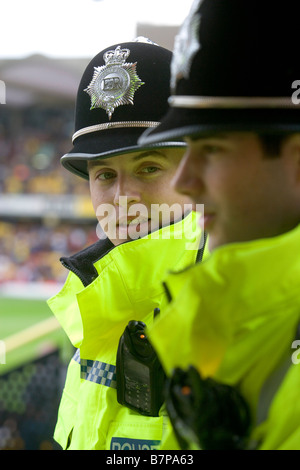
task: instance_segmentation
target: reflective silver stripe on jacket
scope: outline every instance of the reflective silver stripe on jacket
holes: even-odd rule
[[[81,368],[81,372],[80,375],[82,379],[90,381],[99,384],[114,388],[116,388],[116,366],[106,363],[100,361],[96,361],[85,359],[80,358],[80,351],[78,348],[73,357],[73,360],[80,364]]]

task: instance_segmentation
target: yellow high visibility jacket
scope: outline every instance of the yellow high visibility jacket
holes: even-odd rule
[[[229,245],[216,249],[207,260],[180,274],[170,275],[166,282],[172,301],[147,333],[169,375],[174,367],[187,368],[190,364],[195,366],[204,377],[209,376],[228,384],[238,386],[251,408],[253,424],[251,442],[259,449],[300,449],[300,360],[298,356],[300,341],[294,339],[300,317],[300,225],[293,230],[277,237]],[[176,449],[178,445],[173,435],[169,434],[161,445],[162,449]],[[285,372],[278,382],[270,383],[283,362],[287,364]],[[266,389],[270,394],[270,400],[266,399]]]
[[[147,417],[120,405],[117,401],[115,365],[119,340],[130,320],[140,320],[148,325],[152,325],[154,308],[158,308],[162,311],[167,302],[167,298],[162,282],[168,271],[181,270],[195,263],[200,241],[199,230],[195,230],[196,222],[196,213],[191,213],[182,221],[157,231],[148,236],[114,247],[99,259],[99,244],[91,249],[85,250],[68,262],[72,269],[62,290],[47,302],[77,350],[69,365],[54,436],[55,440],[65,449],[87,449],[140,450],[157,448],[168,425],[168,420],[162,406],[159,417]],[[78,267],[78,259],[84,268]],[[93,258],[93,262],[86,261]]]

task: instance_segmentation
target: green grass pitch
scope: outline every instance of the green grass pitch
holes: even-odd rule
[[[45,300],[37,300],[0,297],[0,340],[5,343],[5,339],[53,316]],[[71,345],[66,335],[62,329],[58,330],[45,335],[39,339],[30,342],[30,343],[15,349],[5,354],[5,364],[0,363],[0,375],[1,375],[15,368],[40,357],[55,349],[59,348],[64,356],[71,354]]]

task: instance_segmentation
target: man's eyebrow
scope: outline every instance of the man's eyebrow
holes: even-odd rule
[[[133,158],[134,162],[135,161],[145,158],[152,157],[157,157],[167,159],[167,156],[159,151],[155,150],[151,150],[140,153],[137,153]]]
[[[153,157],[162,158],[168,160],[167,156],[163,153],[157,150],[148,150],[150,151],[138,152],[134,155],[132,159],[133,161],[137,161],[146,158]],[[111,166],[106,161],[111,159],[102,159],[96,160],[98,159],[94,160],[89,160],[88,163],[88,169],[91,169],[95,167],[107,167]]]
[[[193,141],[197,140],[216,139],[226,140],[230,137],[229,136],[228,134],[219,132],[220,133],[214,132],[216,133],[207,133],[195,134],[188,137],[189,140]]]
[[[93,167],[100,166],[107,167],[108,165],[104,162],[106,161],[105,159],[101,160],[100,159],[98,160],[88,160],[87,163],[88,169],[95,168]]]

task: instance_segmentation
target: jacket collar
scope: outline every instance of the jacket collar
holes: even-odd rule
[[[206,261],[182,273],[169,275],[165,282],[173,300],[165,312],[156,322],[149,334],[152,341],[164,363],[166,369],[170,370],[176,366],[185,366],[191,362],[202,369],[204,375],[214,374],[218,369],[226,351],[231,370],[230,375],[241,374],[236,364],[247,366],[248,361],[241,361],[242,354],[249,358],[261,354],[262,349],[277,344],[277,352],[286,347],[282,337],[290,341],[300,317],[300,299],[299,295],[300,275],[300,261],[298,256],[300,237],[300,225],[293,230],[277,237],[224,246],[214,251]],[[172,335],[166,334],[172,324]],[[180,353],[177,346],[179,340],[181,345]],[[227,369],[226,376],[230,376]]]
[[[95,264],[116,247],[112,243],[107,237],[106,239],[98,241],[92,245],[69,257],[61,257],[60,260],[63,266],[78,276],[85,288],[94,281],[98,275],[98,273]],[[197,256],[196,262],[201,262],[206,246],[206,234],[203,233]],[[182,230],[181,227],[181,222],[175,224],[171,224],[171,228],[176,234],[176,228],[179,227],[178,231]],[[165,229],[161,229],[156,232],[157,234],[161,234],[165,230],[169,230],[169,227],[165,227]],[[150,238],[154,235],[155,236],[155,232],[145,237],[145,239]],[[186,217],[186,221],[191,218],[191,214]],[[132,242],[125,242],[126,245]],[[176,238],[174,234],[170,236]]]
[[[108,238],[98,241],[92,245],[69,257],[65,257],[59,258],[64,267],[76,274],[82,282],[85,287],[95,280],[98,274],[94,264],[98,261],[114,248],[113,244]]]

